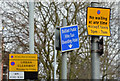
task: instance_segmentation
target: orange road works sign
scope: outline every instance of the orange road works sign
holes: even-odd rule
[[[110,17],[110,8],[100,8],[92,7],[88,7],[87,10],[87,29],[88,35],[104,36],[110,36],[110,29],[109,25]]]

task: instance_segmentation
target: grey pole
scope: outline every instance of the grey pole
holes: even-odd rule
[[[34,0],[30,0],[29,5],[29,52],[32,54],[34,54]]]
[[[91,45],[91,57],[92,67],[91,66],[92,70],[91,74],[92,72],[91,76],[92,74],[91,78],[94,80],[95,80],[99,81],[97,80],[100,79],[100,58],[99,60],[100,57],[98,53],[97,54],[98,46],[98,42],[97,42],[99,38],[99,36],[92,36]],[[91,5],[93,7],[99,7],[99,3],[95,2],[92,2]]]
[[[62,70],[61,75],[61,79],[67,79],[67,54],[68,53],[64,52],[62,54],[62,67],[61,72]],[[63,20],[63,26],[66,26],[67,24],[67,22],[65,18]]]
[[[34,0],[30,0],[29,5],[29,50],[30,54],[34,54]],[[31,81],[35,81],[33,80],[28,80]]]
[[[56,79],[56,52],[55,43],[55,39],[54,41],[54,79]],[[55,34],[56,36],[56,31]]]

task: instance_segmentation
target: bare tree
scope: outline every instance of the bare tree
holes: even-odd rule
[[[56,26],[62,26],[62,19],[65,18],[67,19],[67,25],[72,25],[77,24],[79,27],[79,32],[80,48],[74,51],[70,52],[69,51],[68,60],[68,78],[71,79],[91,79],[91,55],[90,51],[91,47],[91,37],[87,35],[86,24],[86,8],[91,4],[88,2],[36,2],[35,5],[35,13],[34,18],[35,22],[34,24],[35,30],[34,28],[35,34],[35,53],[39,54],[39,78],[44,78],[49,79],[53,78],[54,68],[53,69],[54,57],[54,42],[55,36],[54,38],[54,33]],[[29,53],[29,49],[28,45],[29,39],[28,34],[29,36],[28,17],[29,17],[28,12],[28,3],[26,2],[24,3],[6,2],[3,4],[7,7],[3,7],[4,14],[3,15],[3,22],[4,28],[3,32],[4,36],[4,51],[6,54],[13,53]],[[116,43],[117,38],[116,34],[117,30],[117,22],[116,23],[117,15],[114,10],[115,6],[115,3],[102,3],[102,5],[106,7],[106,6],[111,8],[111,13],[113,13],[111,19],[111,37],[104,37],[104,53],[101,57],[101,77],[106,77],[110,79],[115,78],[115,74],[117,67],[113,64],[117,62],[116,58],[118,54],[118,50],[116,50]],[[61,53],[62,52],[58,51],[57,56],[57,65],[58,63],[57,72],[57,78],[60,78],[61,72]]]

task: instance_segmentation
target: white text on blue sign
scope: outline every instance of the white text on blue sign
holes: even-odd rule
[[[61,28],[61,32],[60,30],[61,34],[61,50],[63,51],[67,51],[72,50],[78,48],[79,48],[79,41],[78,30],[78,26],[68,26],[70,27],[65,27]]]

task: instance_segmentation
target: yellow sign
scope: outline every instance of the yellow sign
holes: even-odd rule
[[[9,71],[31,71],[29,72],[33,71],[31,72],[37,72],[38,70],[38,63],[37,54],[9,54]]]
[[[24,60],[9,60],[9,71],[38,71],[38,61]]]
[[[110,9],[108,8],[102,8],[88,7],[87,10],[87,27],[88,35],[92,35],[105,36],[110,36],[110,29],[109,25],[110,15]]]
[[[37,54],[9,54],[9,59],[13,60],[12,59],[16,60],[14,59],[19,60],[17,59],[21,60],[26,59],[33,60],[37,60]]]

